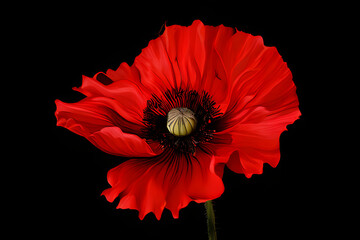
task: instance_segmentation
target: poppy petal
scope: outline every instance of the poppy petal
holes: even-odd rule
[[[296,88],[292,80],[292,75],[287,65],[283,60],[275,47],[268,47],[264,46],[261,36],[254,36],[240,32],[237,32],[232,40],[234,42],[230,45],[235,49],[230,48],[230,52],[222,54],[227,71],[232,73],[230,77],[232,86],[231,85],[230,99],[228,107],[223,117],[224,121],[222,127],[232,126],[238,122],[240,118],[245,117],[249,109],[258,106],[263,106],[269,109],[276,111],[282,108],[290,108],[298,106],[298,102],[296,92]],[[243,49],[237,49],[240,45]],[[241,54],[234,55],[240,51]],[[225,121],[228,125],[223,125]]]
[[[215,171],[217,175],[221,178],[222,178],[225,164],[227,163],[230,156],[233,152],[237,150],[231,143],[232,143],[232,138],[231,134],[227,133],[219,133],[215,132],[212,137],[212,141],[207,143],[202,143],[199,147],[199,148],[204,150],[205,151],[209,154],[213,156],[213,162]]]
[[[142,126],[136,109],[131,110],[122,108],[115,100],[103,97],[88,97],[76,103],[66,103],[56,100],[57,109],[55,114],[57,119],[57,125],[64,127],[75,133],[85,137],[96,146],[104,151],[115,155],[133,157],[153,156],[156,155],[152,149],[140,135]]]
[[[151,41],[147,47],[142,50],[141,54],[137,56],[132,67],[138,70],[142,84],[148,89],[159,96],[169,89],[195,89],[200,92],[203,90],[207,91],[220,106],[228,95],[229,85],[226,78],[222,61],[217,52],[217,48],[224,46],[234,33],[234,29],[221,25],[217,27],[208,26],[204,26],[201,21],[195,20],[191,26],[186,27],[175,25],[166,27],[164,33],[158,38]]]
[[[244,173],[248,178],[253,174],[258,174],[262,173],[263,162],[268,163],[275,168],[280,158],[279,141],[280,134],[285,130],[287,125],[293,123],[301,114],[298,107],[299,104],[296,93],[296,88],[292,80],[292,75],[287,65],[282,59],[275,47],[265,47],[261,36],[254,36],[241,32],[237,32],[228,43],[227,48],[219,49],[219,54],[223,60],[224,67],[227,75],[230,80],[231,87],[228,104],[224,114],[218,124],[218,134],[223,134],[227,133],[231,134],[232,142],[230,147],[233,153],[229,159],[227,166],[232,170],[239,173]]]
[[[281,110],[277,112],[271,112],[259,107],[261,113],[253,113],[249,115],[256,115],[258,116],[248,116],[247,119],[231,128],[232,140],[232,145],[238,149],[236,153],[231,156],[227,165],[233,172],[242,173],[249,177],[253,174],[261,174],[262,172],[263,163],[267,163],[274,167],[276,167],[280,159],[279,139],[282,132],[286,130],[286,126],[294,122],[300,116],[300,112],[297,107],[290,108],[285,110]]]
[[[146,140],[134,134],[125,133],[118,127],[106,127],[92,134],[87,137],[89,141],[93,143],[97,147],[105,152],[116,155],[127,157],[149,157],[154,156],[160,151],[160,147],[158,144],[150,146],[146,141]]]
[[[127,209],[125,208],[138,209],[140,219],[150,212],[154,213],[159,220],[165,207],[172,212],[174,218],[178,218],[179,210],[187,205],[191,201],[202,202],[219,197],[223,193],[224,187],[221,179],[215,172],[215,159],[202,151],[198,151],[196,158],[175,155],[168,150],[158,156],[151,158],[132,159],[127,161],[112,169],[108,173],[108,181],[111,186],[111,188],[105,190],[102,194],[106,197],[108,201],[113,202],[115,198],[120,197],[118,208]]]
[[[98,73],[92,78],[83,75],[82,82],[82,86],[78,87],[74,87],[73,89],[82,93],[88,97],[99,97],[101,96],[111,98],[117,100],[121,107],[129,109],[133,109],[130,111],[138,111],[137,115],[142,116],[142,111],[146,106],[146,102],[149,95],[146,90],[142,89],[140,84],[137,83],[136,80],[128,79],[123,79],[120,81],[113,81],[114,73],[111,78],[103,73]],[[102,83],[105,80],[99,81],[99,79],[109,79],[110,83],[106,85]]]

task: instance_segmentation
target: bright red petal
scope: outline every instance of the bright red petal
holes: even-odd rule
[[[156,155],[152,149],[145,140],[139,137],[142,128],[141,117],[137,111],[139,109],[129,109],[123,108],[115,100],[103,97],[88,97],[76,103],[66,103],[56,100],[57,109],[55,114],[57,118],[57,125],[64,127],[75,133],[85,137],[99,148],[108,153],[122,156],[135,157],[153,156]]]
[[[191,201],[202,202],[219,197],[222,193],[224,189],[221,178],[215,172],[215,159],[199,150],[195,160],[194,156],[187,159],[183,156],[176,156],[168,151],[154,158],[138,159],[128,160],[108,172],[108,182],[112,187],[102,192],[109,202],[113,202],[119,195],[120,201],[117,207],[124,209],[129,208],[138,210],[140,219],[150,212],[154,213],[159,220],[164,208],[168,209],[173,213],[174,218],[178,218],[179,210],[187,205]]]
[[[107,81],[113,81],[113,79],[102,73],[98,73],[92,78],[85,76],[83,78],[82,86],[73,88],[73,89],[82,93],[88,97],[105,97],[117,100],[117,104],[122,108],[135,113],[137,115],[137,119],[131,119],[131,121],[139,122],[140,118],[142,121],[142,111],[146,106],[146,102],[149,96],[150,96],[148,92],[137,83],[136,80],[128,79],[123,79],[120,81],[109,82],[111,83],[106,85],[99,81],[99,79],[110,79]]]
[[[160,150],[159,144],[151,145],[151,146],[147,143],[145,139],[141,138],[137,135],[125,133],[118,127],[108,127],[102,129],[99,131],[92,134],[87,137],[89,141],[93,143],[97,147],[105,152],[116,155],[128,157],[148,157],[155,156]]]
[[[262,173],[263,163],[268,163],[275,168],[280,158],[279,141],[280,134],[285,130],[287,125],[292,123],[300,117],[299,105],[296,93],[296,88],[293,82],[291,73],[287,66],[275,48],[265,46],[261,37],[248,34],[241,32],[237,32],[227,43],[227,47],[218,49],[218,53],[222,60],[226,75],[231,85],[227,108],[223,111],[225,112],[218,124],[218,134],[231,134],[232,142],[227,148],[234,152],[231,156],[227,165],[233,171],[244,174],[249,177],[253,174],[257,174]]]
[[[138,70],[141,83],[148,89],[159,96],[167,90],[175,88],[190,89],[194,89],[200,92],[203,90],[207,91],[220,106],[228,95],[229,85],[226,78],[222,61],[216,49],[225,47],[227,42],[234,33],[234,29],[222,26],[215,27],[209,26],[204,26],[201,21],[195,20],[191,26],[186,27],[175,25],[167,27],[162,35],[158,38],[151,41],[148,45],[135,60],[132,67]]]
[[[241,32],[237,32],[232,39],[229,50],[222,54],[227,71],[230,72],[231,85],[230,101],[224,117],[226,125],[222,125],[223,129],[238,123],[240,119],[249,116],[247,112],[252,111],[253,108],[258,106],[263,107],[271,111],[278,111],[282,109],[295,108],[299,107],[296,92],[296,88],[292,80],[292,75],[286,64],[282,59],[280,55],[274,47],[265,47],[261,37],[248,34]]]
[[[253,174],[261,174],[262,172],[263,163],[267,163],[274,167],[276,167],[280,159],[279,139],[282,132],[286,130],[286,126],[294,122],[301,115],[297,107],[291,107],[287,109],[281,108],[276,111],[270,111],[263,107],[257,107],[251,111],[247,112],[246,116],[236,125],[226,130],[232,133],[232,143],[231,145],[237,148],[238,154],[234,154],[226,165],[232,170],[239,173],[243,173],[249,177]]]

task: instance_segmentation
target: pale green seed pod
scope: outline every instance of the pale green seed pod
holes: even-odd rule
[[[190,134],[195,130],[197,123],[197,121],[194,115],[195,115],[190,109],[186,108],[173,108],[168,112],[167,119],[167,127],[170,133],[171,133],[175,136],[180,137],[186,136]]]

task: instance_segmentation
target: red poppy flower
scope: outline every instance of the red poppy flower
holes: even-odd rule
[[[198,20],[188,27],[174,25],[166,27],[163,34],[148,45],[135,60],[132,66],[122,63],[118,69],[96,74],[93,78],[83,76],[82,86],[74,89],[87,96],[77,103],[66,103],[56,100],[56,109],[57,124],[85,137],[98,148],[108,153],[130,158],[108,172],[108,181],[111,186],[102,193],[110,203],[119,197],[118,208],[138,209],[140,219],[152,211],[159,220],[165,207],[171,211],[174,218],[178,218],[179,210],[188,205],[189,201],[202,202],[220,197],[225,189],[221,180],[225,163],[233,172],[242,173],[249,177],[253,174],[262,174],[264,162],[275,168],[280,159],[279,144],[279,135],[300,116],[296,91],[291,72],[274,47],[265,47],[261,37],[252,35],[221,25],[216,27],[207,26]]]

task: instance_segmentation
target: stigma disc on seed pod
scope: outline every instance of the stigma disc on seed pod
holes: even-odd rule
[[[190,109],[186,108],[173,108],[168,112],[167,119],[167,128],[171,134],[175,135],[173,136],[181,137],[189,135],[195,130],[197,123],[197,119],[196,121],[195,114]]]

